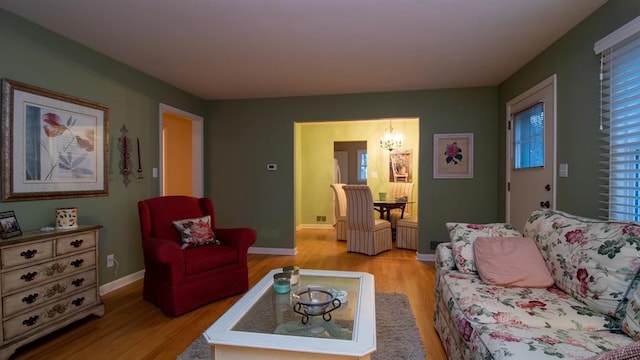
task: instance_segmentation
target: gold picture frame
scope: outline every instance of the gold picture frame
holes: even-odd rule
[[[46,199],[101,196],[108,196],[108,107],[103,105],[4,78],[2,84],[2,202]]]

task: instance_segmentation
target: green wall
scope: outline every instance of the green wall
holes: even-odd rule
[[[303,170],[298,174],[296,168],[308,165],[301,159],[295,157],[294,152],[304,150],[304,141],[294,141],[294,132],[299,139],[303,133],[294,124],[330,121],[349,121],[355,119],[406,118],[419,118],[419,151],[415,155],[419,162],[419,184],[417,203],[419,208],[420,234],[419,253],[432,253],[430,243],[449,239],[443,223],[450,221],[495,221],[497,217],[497,161],[498,157],[497,100],[497,87],[451,89],[344,95],[240,100],[212,101],[210,105],[210,116],[214,119],[205,136],[209,141],[205,160],[207,171],[205,189],[217,205],[228,210],[215,215],[224,222],[254,227],[258,233],[257,247],[294,248],[296,218],[303,222],[303,210],[295,207],[299,200],[304,203]],[[475,151],[474,179],[433,179],[433,133],[474,132]],[[266,171],[266,163],[278,163],[278,171]],[[318,187],[327,197],[329,180]]]
[[[597,216],[596,181],[598,102],[597,58],[592,51],[594,42],[640,14],[640,2],[633,0],[612,0],[498,87],[432,90],[308,97],[215,101],[206,102],[6,12],[0,9],[0,45],[4,52],[0,60],[0,76],[104,104],[110,106],[110,144],[120,136],[119,129],[125,123],[130,130],[130,135],[141,139],[145,178],[125,187],[113,163],[109,169],[109,197],[0,203],[0,211],[14,210],[23,229],[35,229],[52,223],[55,207],[77,206],[81,223],[98,223],[104,226],[100,239],[101,263],[101,284],[114,280],[113,270],[104,268],[104,255],[114,253],[121,264],[117,276],[124,276],[143,269],[136,204],[138,200],[159,194],[158,181],[151,177],[150,169],[158,166],[158,106],[160,102],[205,117],[205,194],[215,201],[218,223],[224,226],[251,226],[259,232],[256,246],[271,248],[294,248],[295,225],[304,222],[304,208],[295,204],[304,202],[304,163],[301,155],[303,132],[297,124],[331,121],[390,118],[419,118],[418,167],[419,189],[420,253],[432,253],[430,243],[448,239],[443,223],[450,221],[487,222],[504,219],[505,138],[504,111],[506,102],[553,73],[558,73],[558,163],[569,163],[569,178],[558,178],[558,208],[587,216]],[[433,133],[473,132],[475,144],[474,179],[432,179]],[[278,171],[266,171],[266,163],[278,163]]]
[[[55,207],[78,207],[80,224],[103,224],[99,245],[101,285],[116,279],[113,269],[106,269],[106,254],[114,254],[119,263],[118,276],[121,277],[143,269],[137,210],[137,200],[156,196],[159,192],[159,182],[151,176],[151,167],[158,167],[159,123],[158,107],[160,102],[203,116],[206,109],[206,102],[128,67],[0,9],[0,47],[3,51],[0,60],[0,77],[15,80],[76,97],[100,103],[109,106],[110,165],[108,174],[109,196],[101,197],[53,200],[9,202],[0,203],[0,211],[14,210],[22,230],[33,230],[53,223]],[[129,137],[140,137],[144,179],[131,182],[128,187],[124,186],[118,168],[118,153],[115,148],[123,123],[129,128]]]
[[[640,0],[611,0],[499,86],[499,110],[498,127],[500,131],[499,139],[505,139],[505,111],[507,102],[536,84],[555,73],[557,77],[557,163],[568,163],[569,177],[557,177],[557,209],[583,216],[595,218],[604,214],[599,211],[597,177],[602,176],[598,171],[597,164],[600,159],[598,138],[602,136],[598,129],[599,125],[599,57],[594,54],[593,49],[594,43],[636,17],[640,15]],[[499,218],[504,219],[505,185],[505,167],[499,166],[499,177],[498,207],[500,211]],[[505,164],[506,154],[505,142],[501,140],[499,164]]]

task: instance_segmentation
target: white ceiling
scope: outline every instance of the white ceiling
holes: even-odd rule
[[[486,86],[493,86],[500,83],[606,2],[604,0],[244,0],[0,0],[0,7],[128,65],[204,99],[252,98]]]

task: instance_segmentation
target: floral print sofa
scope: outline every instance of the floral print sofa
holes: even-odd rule
[[[471,224],[447,223],[452,242],[438,245],[436,252],[436,308],[434,314],[434,324],[450,359],[637,359],[640,355],[640,338],[640,290],[636,291],[640,261],[640,225],[587,219],[557,211],[541,209],[533,211],[521,234],[508,224]],[[553,286],[546,288],[512,287],[484,283],[477,271],[473,252],[473,242],[480,237],[524,236],[534,241],[553,280]]]

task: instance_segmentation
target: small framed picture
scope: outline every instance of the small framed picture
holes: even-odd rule
[[[22,233],[17,220],[13,211],[0,212],[0,236],[4,239],[21,235]]]
[[[456,133],[454,134],[434,134],[434,178],[439,179],[473,178],[473,133]]]

